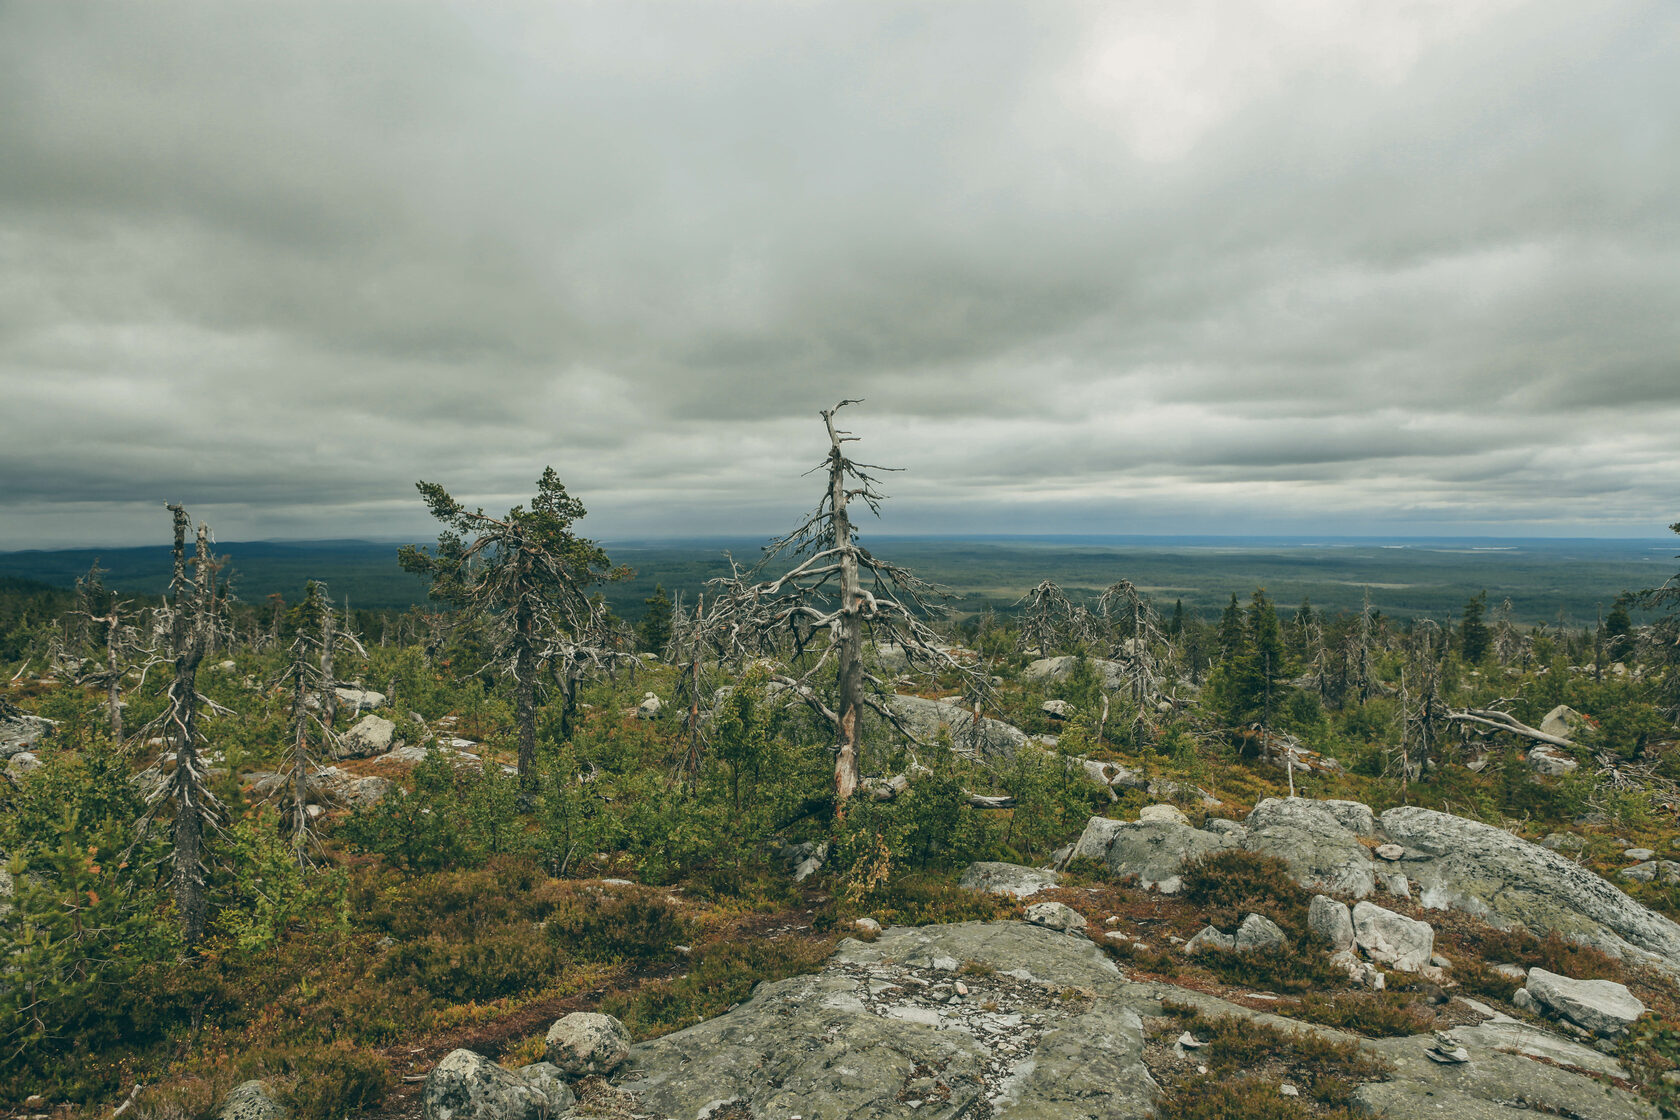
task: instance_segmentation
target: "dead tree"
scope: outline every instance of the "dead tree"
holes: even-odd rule
[[[120,599],[104,586],[101,577],[103,573],[96,559],[86,575],[77,579],[76,586],[79,607],[76,613],[86,617],[90,625],[98,626],[105,657],[104,668],[88,672],[86,661],[77,683],[97,684],[105,688],[111,743],[120,750],[124,737],[123,704],[120,690],[128,671],[130,656],[139,649],[137,630],[125,621],[130,602]]]
[[[816,508],[791,532],[769,543],[761,560],[745,573],[732,565],[732,575],[708,581],[717,590],[704,624],[708,642],[732,659],[790,653],[790,670],[772,675],[833,731],[835,757],[835,798],[842,806],[859,787],[862,714],[871,709],[914,742],[890,707],[891,687],[865,667],[864,641],[894,643],[902,649],[910,672],[926,675],[949,671],[968,677],[977,671],[949,655],[927,622],[942,592],[905,569],[876,557],[858,544],[849,506],[859,499],[879,517],[879,472],[894,469],[856,462],[846,455],[844,446],[858,438],[834,426],[838,410],[860,401],[846,400],[821,412],[831,447],[822,465],[828,484]],[[779,575],[766,576],[779,559],[793,565]],[[831,669],[836,676],[830,687],[822,675]]]
[[[1147,705],[1153,705],[1160,695],[1160,667],[1155,650],[1164,646],[1170,651],[1170,640],[1162,627],[1160,617],[1148,601],[1128,579],[1122,579],[1105,590],[1098,601],[1098,612],[1110,631],[1118,630],[1117,640],[1110,640],[1110,656],[1121,664],[1122,677],[1128,696],[1134,706],[1134,743],[1141,746]]]
[[[314,834],[307,800],[310,784],[320,769],[312,746],[313,733],[318,733],[324,747],[330,747],[335,738],[325,698],[332,688],[328,647],[335,629],[332,606],[321,585],[311,580],[299,610],[299,623],[281,681],[291,685],[291,754],[286,775],[289,801],[282,815],[282,828],[289,838],[294,858],[301,870],[310,868],[319,845]],[[322,695],[319,719],[310,710],[309,697],[313,689]]]
[[[181,504],[169,504],[174,532],[173,569],[169,600],[169,646],[174,672],[161,720],[175,757],[175,768],[159,793],[174,808],[171,829],[171,879],[184,941],[191,948],[202,938],[208,916],[205,882],[205,833],[217,826],[221,813],[220,804],[209,786],[209,776],[200,755],[199,709],[210,702],[196,690],[196,675],[216,632],[217,572],[219,565],[211,555],[209,526],[201,522],[197,528],[189,578],[185,540],[191,521]]]
[[[1024,607],[1017,646],[1022,652],[1037,651],[1039,658],[1049,657],[1051,649],[1060,649],[1081,637],[1077,611],[1059,587],[1051,580],[1044,580],[1014,604]]]
[[[552,468],[545,469],[529,512],[520,504],[500,519],[466,509],[436,483],[416,483],[431,513],[446,526],[433,553],[405,545],[398,554],[403,568],[431,579],[430,596],[458,607],[458,622],[479,618],[486,622],[496,660],[513,680],[520,784],[527,792],[535,788],[535,734],[538,680],[545,666],[572,651],[599,649],[604,613],[585,591],[589,584],[629,574],[623,570],[610,570],[607,554],[594,542],[575,535],[571,526],[587,513],[582,503],[568,494]],[[567,661],[564,677],[569,698],[575,694],[574,666],[590,657]]]
[[[1446,655],[1446,643],[1442,628],[1432,620],[1425,619],[1415,625],[1406,644],[1412,669],[1409,689],[1403,673],[1401,682],[1402,728],[1402,792],[1407,782],[1418,780],[1432,759],[1440,743],[1441,730],[1449,718],[1449,712],[1441,692],[1442,665]]]

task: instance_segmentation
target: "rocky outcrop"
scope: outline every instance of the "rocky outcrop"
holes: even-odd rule
[[[1371,834],[1374,824],[1369,807],[1351,801],[1319,801],[1302,798],[1264,799],[1248,817],[1242,845],[1246,850],[1281,857],[1290,867],[1292,875],[1306,888],[1361,899],[1375,890],[1375,875],[1371,853],[1359,840]]]
[[[1361,1047],[1393,1063],[1390,1078],[1354,1087],[1354,1100],[1374,1115],[1403,1120],[1450,1115],[1463,1120],[1500,1120],[1538,1113],[1622,1120],[1657,1120],[1655,1108],[1588,1075],[1626,1076],[1612,1058],[1473,1004],[1447,1041],[1429,1034],[1372,1040],[1250,1009],[1207,994],[1159,982],[1129,982],[1088,940],[1009,921],[891,929],[868,945],[846,940],[820,973],[759,985],[750,1000],[717,1019],[635,1046],[615,1080],[633,1114],[692,1120],[719,1116],[765,1118],[820,1117],[824,1120],[992,1116],[1065,1120],[1153,1115],[1160,1094],[1145,1062],[1144,1018],[1161,1015],[1167,1000],[1216,1016],[1236,1016]],[[1439,1056],[1448,1042],[1468,1060],[1444,1062]]]
[[[1233,845],[1230,838],[1166,820],[1097,823],[1101,818],[1090,821],[1075,850],[1075,856],[1087,855],[1101,848],[1101,858],[1116,877],[1135,876],[1143,887],[1171,894],[1182,889],[1181,869],[1184,862]]]
[[[889,930],[871,944],[846,941],[820,974],[760,985],[749,1002],[720,1018],[634,1047],[618,1085],[639,1098],[635,1112],[692,1120],[732,1104],[753,1117],[821,1116],[828,1120],[918,1116],[948,1120],[992,1111],[1011,1116],[1081,1118],[1147,1115],[1158,1092],[1143,1062],[1143,1023],[1119,990],[1120,974],[1089,940],[1007,921]],[[965,983],[970,995],[958,997],[949,967],[969,960],[986,966]]]
[[[1011,863],[983,861],[970,864],[963,873],[959,885],[965,889],[1024,898],[1056,886],[1060,876],[1055,871],[1031,868]]]
[[[1540,1005],[1586,1030],[1604,1037],[1621,1035],[1646,1009],[1644,1004],[1633,995],[1625,985],[1607,980],[1577,980],[1536,967],[1529,970],[1525,987],[1530,996]]]
[[[1618,956],[1633,956],[1673,971],[1680,967],[1680,925],[1643,907],[1606,880],[1565,857],[1492,826],[1427,809],[1400,806],[1380,816],[1380,827],[1389,838],[1419,852],[1422,858],[1406,863],[1407,874],[1420,885],[1419,902],[1430,909],[1454,908],[1470,912],[1499,927],[1522,926],[1539,936],[1553,931]]]
[[[31,751],[37,741],[48,734],[54,726],[53,721],[38,716],[27,714],[8,703],[0,702],[0,749],[0,760],[9,759],[18,754]]]
[[[1064,680],[1072,674],[1079,659],[1075,656],[1058,656],[1033,661],[1022,670],[1021,676],[1024,681],[1049,682]],[[1119,662],[1091,657],[1088,661],[1092,669],[1100,678],[1104,689],[1111,692],[1119,690],[1124,685],[1124,666]]]
[[[891,710],[917,740],[924,743],[935,743],[942,729],[948,731],[953,747],[962,752],[972,751],[984,759],[1009,759],[1029,741],[1026,734],[1011,724],[982,716],[977,736],[973,731],[974,723],[972,712],[956,703],[905,695],[894,695],[889,702]]]
[[[422,1120],[549,1120],[571,1106],[576,1098],[546,1064],[509,1072],[486,1057],[464,1048],[450,1052],[427,1076],[422,1091]]]

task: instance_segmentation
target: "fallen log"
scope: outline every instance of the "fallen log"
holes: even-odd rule
[[[1576,745],[1570,739],[1552,735],[1520,722],[1507,713],[1488,709],[1448,710],[1447,717],[1449,721],[1474,724],[1508,732],[1536,742],[1572,750]]]

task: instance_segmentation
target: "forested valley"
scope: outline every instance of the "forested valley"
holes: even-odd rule
[[[418,1115],[420,1082],[444,1054],[467,1047],[514,1069],[544,1060],[548,1024],[571,1011],[610,1013],[636,1041],[662,1036],[743,1003],[758,983],[812,971],[844,936],[869,940],[880,928],[1019,918],[1022,901],[960,884],[977,860],[1061,870],[1057,898],[1091,918],[1091,938],[1128,972],[1212,989],[1239,981],[1303,1000],[1297,1015],[1374,1036],[1426,1029],[1441,985],[1524,1014],[1501,961],[1632,983],[1649,1009],[1610,1047],[1632,1074],[1619,1083],[1673,1109],[1680,1052],[1680,994],[1670,979],[1565,939],[1455,920],[1435,932],[1451,964],[1438,982],[1353,986],[1309,951],[1304,898],[1271,856],[1203,859],[1172,899],[1070,848],[1093,817],[1128,821],[1167,805],[1200,828],[1288,797],[1438,809],[1559,850],[1654,913],[1680,919],[1680,587],[1628,588],[1596,626],[1524,625],[1478,594],[1447,620],[1277,603],[1260,587],[1210,617],[1150,597],[1118,570],[1099,595],[1041,582],[1008,614],[945,611],[938,588],[864,548],[858,514],[882,503],[873,470],[853,461],[831,410],[820,496],[810,517],[693,596],[654,593],[631,618],[610,610],[601,592],[626,572],[584,533],[585,506],[548,470],[530,502],[498,516],[466,508],[439,482],[419,485],[441,537],[400,557],[432,592],[425,608],[344,611],[333,587],[316,581],[255,602],[232,597],[210,530],[173,506],[174,577],[161,600],[115,593],[93,567],[72,590],[0,581],[0,1107],[19,1115],[213,1117],[235,1086],[256,1078],[296,1118]],[[1270,914],[1291,940],[1266,959],[1178,950],[1212,915]],[[1162,1114],[1218,1117],[1231,1103],[1185,1088]],[[623,1115],[604,1081],[579,1084],[580,1115]],[[1328,1088],[1298,1114],[1335,1115],[1346,1102]]]

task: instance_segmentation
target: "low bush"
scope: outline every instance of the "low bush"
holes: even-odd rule
[[[1329,994],[1308,994],[1291,1014],[1297,1018],[1374,1037],[1392,1037],[1426,1033],[1433,1029],[1435,1017],[1415,1004],[1414,996],[1403,992],[1359,992]]]

